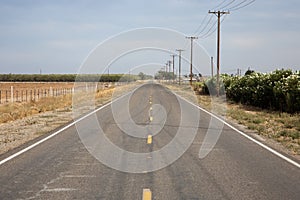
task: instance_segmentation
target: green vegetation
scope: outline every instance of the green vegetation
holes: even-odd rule
[[[171,80],[173,79],[175,75],[173,77],[173,72],[168,72],[160,70],[161,71],[158,71],[155,75],[155,79],[160,80]]]
[[[222,75],[221,78],[223,81],[220,86],[220,94],[226,94],[226,98],[235,102],[240,103],[244,105],[250,105],[265,109],[277,110],[279,111],[291,113],[300,112],[300,72],[294,72],[291,70],[285,70],[277,70],[271,73],[267,74],[259,73],[251,71],[244,76],[240,77],[236,76]],[[216,95],[216,81],[215,77],[212,78],[207,80],[203,86],[201,91],[205,94]]]
[[[138,78],[141,80],[146,80],[153,79],[153,76],[145,74],[142,72],[141,71],[138,75]]]
[[[118,81],[122,82],[135,81],[138,79],[138,75],[116,74],[83,74],[79,75],[75,74],[0,74],[0,81],[5,82],[76,82],[74,81],[83,82],[118,82]]]

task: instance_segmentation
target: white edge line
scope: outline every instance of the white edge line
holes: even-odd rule
[[[239,130],[225,121],[214,114],[189,101],[177,94],[170,90],[171,92],[183,100],[189,103],[197,108],[210,115],[218,120],[222,122],[230,128],[232,129],[243,136],[260,146],[265,149],[277,156],[295,166],[299,168],[300,168],[300,164],[293,160],[285,156],[273,149],[262,143],[261,142],[256,140],[245,133]]]
[[[129,92],[104,105],[96,109],[82,117],[76,120],[64,127],[50,135],[44,138],[29,146],[23,149],[8,157],[0,161],[0,166],[5,163],[22,154],[26,152],[40,144],[46,141],[60,133],[65,130],[71,127],[77,123],[90,116],[94,114],[107,106],[120,99],[129,94],[131,92]]]
[[[262,143],[258,141],[241,131],[236,128],[217,116],[212,113],[189,101],[170,90],[173,94],[177,96],[187,102],[206,113],[217,119],[238,133],[270,152],[286,161],[295,166],[299,168],[300,168],[300,164],[294,161],[278,152]],[[128,95],[128,93],[124,95],[123,95],[93,111],[82,117],[69,124],[61,129],[37,142],[6,158],[0,161],[0,166],[10,160],[28,151],[38,145],[46,141],[79,122],[97,112],[121,98],[127,95]]]

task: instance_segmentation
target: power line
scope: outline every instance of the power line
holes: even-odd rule
[[[179,81],[179,86],[181,83],[181,55],[182,51],[185,51],[182,49],[177,49],[175,50],[179,52],[179,63],[178,61],[179,65],[179,79],[178,77]]]
[[[192,64],[192,60],[193,56],[192,58],[193,52],[193,40],[198,39],[198,37],[192,36],[188,37],[185,38],[192,40],[191,41],[191,49],[190,64],[190,84],[192,87],[192,82],[193,74],[192,70],[193,66]]]
[[[208,13],[202,21],[200,25],[195,32],[195,35],[197,35],[202,39],[204,39],[210,37],[216,30],[216,28],[214,28],[217,22],[211,24],[212,20],[212,15],[208,20],[208,15],[209,15]],[[223,1],[215,7],[212,9],[215,9],[221,6],[223,6],[218,10],[223,10],[225,9],[229,11],[235,11],[243,8],[255,2],[257,0],[242,0],[241,2],[234,5],[232,5],[236,0],[233,0],[226,4],[227,5],[222,5],[229,0],[225,0]],[[222,19],[221,23],[225,20],[226,16]],[[227,8],[231,5],[233,6],[229,7],[231,8]],[[249,1],[248,3],[246,2]]]
[[[209,15],[210,14],[206,14],[206,15],[203,19],[200,24],[197,28],[195,32],[196,33],[200,30],[202,29],[201,28],[203,25],[205,21]],[[201,32],[202,31],[200,31],[200,32]]]
[[[229,9],[227,10],[232,9],[239,6],[248,1],[249,0],[243,0],[243,1],[235,5],[230,8],[227,8]]]
[[[228,6],[230,6],[233,2],[234,4],[235,0],[233,0],[224,6],[218,9],[219,10],[223,10]]]
[[[213,31],[209,32],[209,31],[205,34],[201,36],[201,39],[205,39],[209,37],[216,31],[217,27],[216,28],[217,20],[213,25],[210,30],[213,28],[214,28]],[[222,24],[225,19],[226,19],[227,15],[225,15],[220,23]]]
[[[220,87],[219,83],[219,79],[220,63],[220,24],[221,24],[220,20],[221,16],[226,14],[230,14],[229,12],[221,11],[210,11],[207,13],[211,14],[215,14],[217,16],[218,20],[218,27],[217,44],[217,96],[219,96],[219,87]]]
[[[174,59],[176,55],[177,54],[173,54],[171,55],[172,57],[172,69],[173,67],[172,71],[172,75],[173,83],[175,80],[175,71],[174,73],[175,67],[175,59]]]
[[[209,34],[213,34],[211,33],[215,32],[216,28],[217,20],[215,23],[210,26],[209,30],[205,32],[206,33],[199,37],[203,39],[203,38],[207,38],[205,36]],[[214,28],[214,29],[212,32],[211,30]]]
[[[249,2],[244,5],[242,5],[242,3],[238,4],[243,6],[238,7],[237,6],[237,5],[230,8],[227,10],[234,11],[235,11],[248,6],[256,1],[257,0],[253,0]],[[243,3],[245,2],[247,1],[243,1]]]
[[[213,10],[219,9],[217,8],[224,4],[227,0],[225,0],[219,4],[215,7],[214,6]]]
[[[212,15],[204,27],[202,26],[204,25],[207,18],[208,18],[209,14],[207,13],[205,17],[203,19],[198,27],[194,33],[195,34],[197,34],[197,31],[199,35],[203,32],[204,32],[207,27],[210,23],[212,19]],[[223,1],[212,9],[213,10],[219,9],[217,8],[224,4],[227,0],[223,0]]]
[[[199,25],[199,27],[195,33],[196,35],[198,31],[199,36],[204,30],[205,32],[205,30],[210,23],[213,17],[211,15],[208,21],[205,26],[201,29],[200,29],[204,23],[202,22],[200,27]],[[206,16],[206,19],[209,15],[208,13]]]

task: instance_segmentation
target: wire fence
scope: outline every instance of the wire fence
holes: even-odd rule
[[[111,86],[109,83],[97,84],[99,83],[85,83],[87,84],[80,85],[75,88],[74,87],[58,88],[48,87],[50,88],[27,89],[18,89],[18,88],[14,86],[10,86],[10,89],[4,89],[0,88],[0,104],[15,103],[38,101],[43,98],[50,97],[57,97],[70,94],[74,94],[75,91],[82,91],[91,92],[101,89],[99,90],[104,89]]]

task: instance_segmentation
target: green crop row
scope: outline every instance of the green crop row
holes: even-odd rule
[[[294,72],[291,70],[285,70],[281,69],[268,74],[253,72],[242,77],[236,76],[222,75],[221,78],[222,81],[220,85],[220,94],[226,94],[226,98],[235,102],[241,103],[246,105],[250,105],[262,108],[282,111],[291,113],[300,112],[300,72]],[[203,93],[215,95],[216,91],[216,78],[208,79],[202,89]]]

